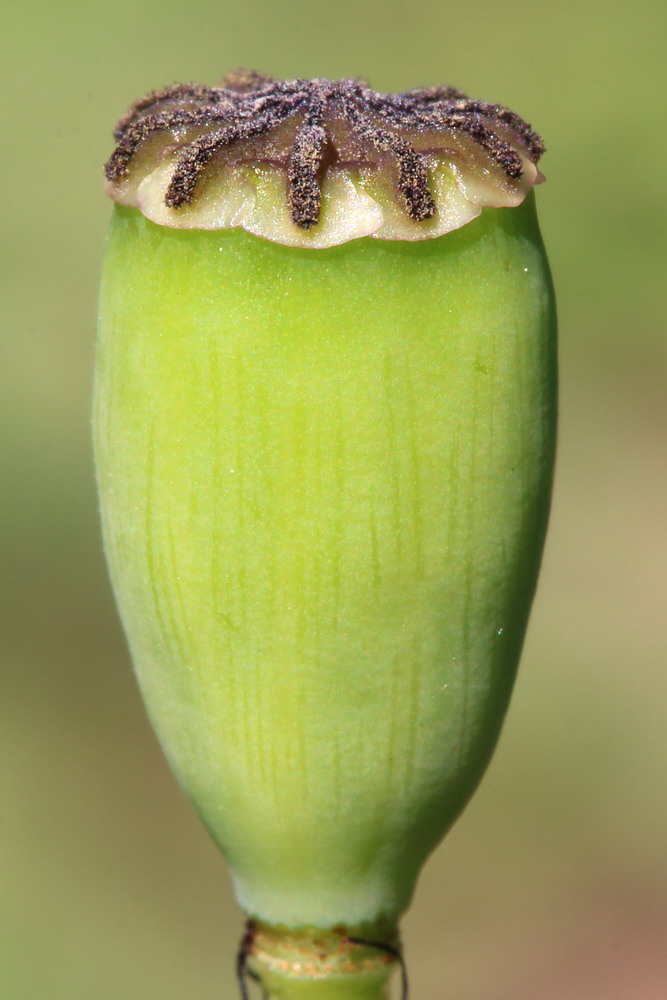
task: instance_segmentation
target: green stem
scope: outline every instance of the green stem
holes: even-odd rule
[[[260,978],[268,1000],[386,1000],[390,966],[384,970],[347,975],[330,979],[298,979],[281,975],[274,972],[264,972]]]

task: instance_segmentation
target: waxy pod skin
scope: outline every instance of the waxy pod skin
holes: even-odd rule
[[[237,965],[259,979],[267,996],[292,1000],[379,1000],[401,953],[397,928],[424,860],[462,810],[490,760],[508,704],[536,582],[547,518],[554,452],[556,367],[554,301],[533,202],[541,141],[516,114],[443,87],[382,96],[357,81],[279,81],[239,72],[214,89],[187,84],[148,94],[120,122],[106,177],[115,206],[105,258],[100,310],[95,401],[95,443],[106,552],[120,611],[150,718],[173,771],[229,863],[239,903],[249,919]]]

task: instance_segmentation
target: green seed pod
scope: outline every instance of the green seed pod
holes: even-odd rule
[[[120,611],[148,712],[172,768],[230,865],[238,898],[250,921],[241,954],[271,997],[378,1000],[398,953],[397,927],[423,862],[463,808],[489,762],[510,696],[538,571],[549,503],[555,431],[555,323],[551,284],[533,205],[541,141],[516,114],[445,88],[382,96],[358,81],[278,81],[239,73],[213,88],[185,84],[148,95],[121,120],[106,176],[115,207],[104,266],[96,381],[95,440],[106,549]]]

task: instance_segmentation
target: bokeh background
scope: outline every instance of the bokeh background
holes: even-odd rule
[[[656,1000],[667,996],[667,345],[663,305],[666,238],[664,100],[666,13],[659,0],[569,0],[542,6],[523,0],[454,5],[428,0],[305,4],[292,0],[117,0],[112,4],[23,0],[3,12],[0,298],[1,460],[0,996],[5,1000],[233,1000],[233,954],[241,927],[224,864],[180,794],[153,739],[138,698],[102,560],[92,473],[89,422],[96,288],[109,206],[101,192],[101,164],[111,150],[110,126],[132,100],[153,87],[184,79],[213,83],[228,69],[248,65],[279,76],[365,76],[383,90],[443,82],[512,106],[542,131],[549,147],[539,205],[560,299],[562,415],[554,510],[542,576],[515,697],[497,755],[475,800],[427,866],[404,929],[415,1000]]]

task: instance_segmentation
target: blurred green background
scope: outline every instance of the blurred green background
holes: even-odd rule
[[[515,108],[542,132],[549,147],[538,201],[560,300],[562,387],[560,453],[551,532],[517,690],[496,758],[475,800],[425,870],[404,930],[415,1000],[656,1000],[667,995],[667,472],[667,349],[663,305],[666,232],[664,96],[666,7],[654,0],[625,3],[573,0],[542,7],[522,0],[464,5],[418,2],[300,4],[253,0],[118,0],[113,4],[26,0],[5,10],[0,59],[3,74],[2,145],[1,517],[0,997],[4,1000],[208,1000],[234,998],[233,954],[242,924],[223,863],[175,786],[144,718],[101,557],[88,434],[97,278],[109,208],[101,190],[101,164],[111,149],[110,128],[129,102],[151,88],[182,79],[213,83],[228,69],[248,65],[278,76],[365,76],[383,91],[444,82]]]

